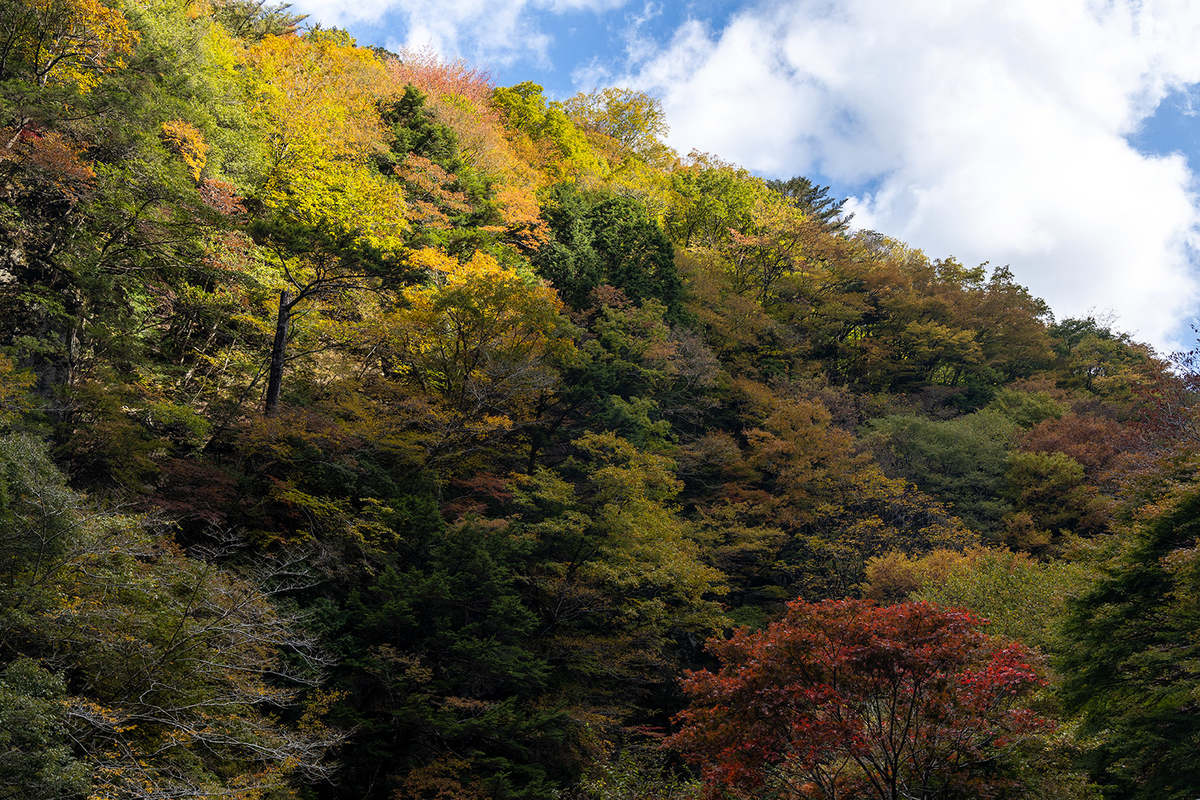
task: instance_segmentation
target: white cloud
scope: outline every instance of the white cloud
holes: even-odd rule
[[[546,52],[551,39],[540,23],[539,14],[546,12],[554,14],[583,11],[601,13],[622,6],[627,0],[294,0],[292,7],[328,25],[346,26],[356,24],[400,21],[405,33],[403,39],[389,40],[388,45],[391,49],[431,47],[435,51],[450,58],[460,56],[488,64],[508,64],[520,59],[531,59],[546,65]]]
[[[1049,301],[1059,318],[1112,308],[1119,326],[1162,348],[1173,347],[1182,322],[1193,315],[1200,290],[1195,261],[1200,213],[1193,177],[1182,156],[1152,157],[1138,153],[1125,141],[1168,93],[1200,82],[1200,14],[1187,2],[1116,0],[843,0],[837,3],[796,0],[743,10],[718,32],[695,20],[683,23],[668,46],[636,62],[624,81],[662,96],[676,148],[708,150],[773,177],[819,173],[840,184],[870,184],[873,191],[853,200],[858,222],[901,238],[935,256],[955,255],[965,262],[1010,263],[1019,280]]]
[[[643,0],[642,10],[631,10],[625,13],[623,29],[619,37],[623,39],[625,56],[628,62],[639,63],[648,60],[661,49],[661,44],[647,29],[650,25],[664,16],[664,3],[653,0]],[[571,82],[583,91],[590,91],[596,88],[614,85],[614,80],[622,65],[607,58],[597,56],[588,61],[576,64],[571,71]]]

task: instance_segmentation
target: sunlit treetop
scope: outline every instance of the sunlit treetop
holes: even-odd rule
[[[0,79],[19,78],[42,87],[53,85],[73,86],[87,92],[96,85],[103,74],[124,67],[122,57],[131,53],[139,38],[120,11],[94,0],[4,0],[0,5],[0,64]]]

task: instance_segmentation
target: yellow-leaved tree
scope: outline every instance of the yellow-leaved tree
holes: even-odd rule
[[[569,117],[560,103],[546,101],[542,86],[529,82],[524,82],[511,87],[496,88],[493,97],[493,103],[504,122],[515,148],[536,165],[555,183],[587,176],[602,176],[608,172],[608,166],[593,149],[584,134]]]
[[[584,132],[593,148],[612,167],[606,182],[612,192],[636,197],[645,203],[652,217],[661,219],[670,202],[668,175],[678,160],[678,154],[660,140],[669,132],[661,101],[643,92],[625,88],[605,88],[575,95],[563,102],[562,107],[570,119]]]
[[[278,406],[292,322],[301,303],[320,298],[332,303],[346,296],[345,290],[388,279],[390,270],[398,269],[406,227],[403,185],[376,172],[368,158],[386,149],[383,126],[378,111],[381,87],[386,86],[382,64],[369,50],[358,48],[345,32],[316,29],[305,35],[268,36],[248,51],[247,59],[262,78],[256,93],[259,110],[270,122],[270,167],[254,199],[263,209],[253,229],[256,240],[274,255],[279,298],[264,409],[271,416]]]
[[[121,57],[130,53],[139,38],[120,11],[95,0],[4,0],[0,5],[0,80],[22,79],[42,88],[52,84],[73,85],[84,92],[94,87],[100,75],[123,66]]]
[[[516,435],[536,417],[538,401],[553,389],[558,379],[558,368],[574,358],[573,327],[562,313],[562,304],[554,290],[539,279],[498,262],[491,256],[478,252],[463,263],[435,250],[427,249],[414,253],[410,260],[426,269],[431,279],[424,285],[404,290],[405,307],[393,315],[384,349],[384,375],[389,383],[403,385],[411,400],[414,391],[424,405],[418,425],[425,431],[425,445],[431,461],[453,457],[464,467],[463,457],[488,443]]]

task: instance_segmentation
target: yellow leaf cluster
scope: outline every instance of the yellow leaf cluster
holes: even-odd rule
[[[124,66],[121,56],[131,53],[139,38],[120,11],[107,6],[97,0],[4,0],[0,5],[0,28],[10,44],[0,55],[0,78],[11,76],[24,78],[41,87],[52,85],[74,86],[81,91],[88,91],[98,83],[101,75]]]
[[[167,149],[179,156],[185,163],[193,180],[199,182],[201,173],[206,163],[209,147],[201,131],[185,121],[176,119],[163,123],[160,135]]]
[[[402,246],[402,239],[409,226],[404,216],[406,207],[402,185],[358,164],[344,161],[329,161],[318,167],[314,164],[293,171],[286,185],[276,184],[274,190],[263,193],[268,206],[286,209],[292,217],[303,223],[357,231],[362,240],[385,252],[397,252]]]
[[[255,92],[258,110],[270,120],[275,173],[271,181],[285,184],[291,172],[321,166],[332,160],[362,161],[370,154],[384,150],[384,130],[375,106],[384,75],[382,65],[369,50],[355,47],[352,40],[323,31],[307,35],[268,36],[247,51],[245,59],[260,81]]]
[[[427,453],[448,453],[521,430],[535,415],[536,398],[557,384],[557,370],[574,357],[573,328],[562,314],[562,304],[554,290],[543,282],[500,263],[490,255],[477,252],[464,263],[432,248],[411,252],[409,262],[429,275],[426,283],[403,291],[404,307],[389,316],[387,340],[378,346],[387,353],[388,381],[405,396]]]

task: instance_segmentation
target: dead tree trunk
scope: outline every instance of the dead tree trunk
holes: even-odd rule
[[[264,405],[264,416],[271,417],[277,412],[286,357],[286,348],[293,308],[299,297],[293,299],[291,290],[281,290],[275,335],[271,353],[269,375]]]

